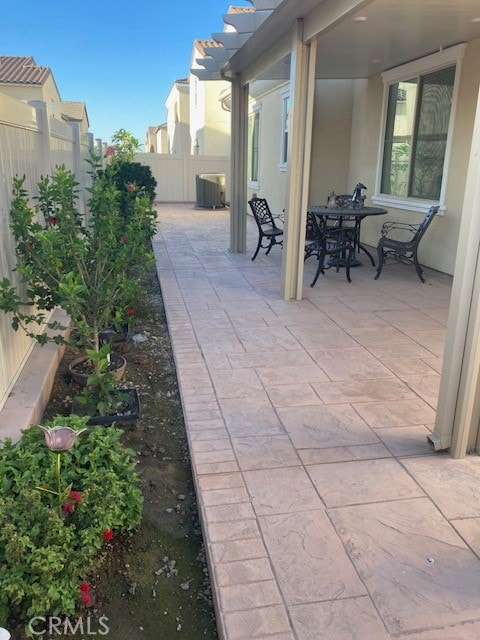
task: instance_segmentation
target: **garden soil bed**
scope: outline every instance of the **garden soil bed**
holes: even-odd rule
[[[154,268],[145,281],[144,309],[139,309],[131,336],[142,335],[148,338],[142,342],[131,341],[114,346],[127,359],[126,384],[137,386],[141,405],[141,420],[118,425],[125,432],[124,443],[136,452],[138,463],[137,467],[145,502],[142,522],[138,531],[115,538],[111,544],[106,545],[99,570],[88,578],[92,585],[93,606],[82,613],[98,620],[102,615],[108,618],[109,633],[105,637],[114,640],[170,640],[175,638],[188,640],[213,639],[218,637],[193,485],[184,424],[175,370],[160,289]],[[80,354],[77,350],[68,348],[59,368],[52,395],[43,419],[50,419],[56,414],[69,414],[72,398],[80,389],[68,376],[68,363]],[[24,640],[23,632],[18,628],[12,632],[12,640]],[[103,628],[92,621],[91,630]]]

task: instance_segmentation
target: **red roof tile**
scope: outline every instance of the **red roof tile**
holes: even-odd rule
[[[223,47],[222,44],[212,39],[210,40],[198,39],[194,41],[195,48],[202,54],[200,55],[205,55],[205,49],[210,48],[214,48]]]
[[[28,84],[43,85],[46,80],[51,73],[50,67],[45,67],[37,66],[32,56],[0,56],[0,83],[19,84]]]
[[[256,10],[252,7],[240,6],[229,6],[228,13],[252,13]]]

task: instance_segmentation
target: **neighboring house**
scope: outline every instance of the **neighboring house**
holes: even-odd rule
[[[191,155],[207,155],[226,156],[230,154],[231,146],[230,126],[231,116],[228,101],[230,91],[230,83],[225,81],[205,81],[201,80],[191,72],[190,77],[190,125]],[[202,40],[198,39],[194,41],[191,60],[191,69],[201,69],[201,62],[206,58],[208,50],[222,46],[213,40]]]
[[[345,4],[319,0],[252,0],[254,12],[228,13],[222,17],[235,30],[212,34],[224,49],[210,50],[202,70],[191,69],[203,80],[232,79],[232,217],[231,251],[245,251],[247,198],[254,191],[286,211],[281,290],[284,299],[302,298],[304,240],[307,204],[325,202],[329,189],[347,194],[359,180],[368,186],[368,201],[389,209],[389,218],[417,223],[432,204],[439,204],[440,211],[421,246],[421,263],[454,276],[454,283],[436,425],[432,440],[438,450],[451,447],[455,456],[475,448],[480,452],[480,352],[477,332],[480,325],[480,310],[475,282],[480,281],[480,264],[476,263],[480,247],[480,98],[480,4],[469,0],[419,2],[415,0],[353,0]],[[366,219],[362,225],[362,241],[375,246],[383,220]],[[245,134],[249,131],[249,146],[245,146]]]
[[[189,98],[190,88],[188,78],[174,80],[165,104],[167,111],[167,145],[168,153],[173,154],[190,154],[190,107]]]
[[[147,133],[145,147],[146,153],[158,153],[163,154],[168,153],[167,124],[168,123],[149,127]]]
[[[78,122],[81,133],[87,133],[89,130],[89,121],[85,102],[65,101],[61,101],[61,109],[62,119],[68,122]]]
[[[81,133],[88,133],[89,123],[85,102],[62,101],[50,67],[38,66],[32,56],[0,56],[0,92],[22,101],[28,102],[37,100],[45,103],[49,116],[59,120],[78,122]]]

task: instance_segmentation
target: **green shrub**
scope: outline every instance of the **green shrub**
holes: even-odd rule
[[[0,626],[6,614],[26,620],[34,616],[71,615],[77,610],[82,599],[81,584],[100,559],[99,550],[111,536],[136,527],[140,521],[143,503],[142,495],[138,487],[138,477],[134,470],[133,451],[122,448],[119,429],[92,427],[79,436],[72,448],[59,454],[48,450],[42,430],[31,426],[16,445],[6,440],[0,454]],[[56,456],[61,456],[61,484],[67,493],[61,518],[57,510],[58,497],[39,487],[56,487]],[[59,417],[45,425],[66,424],[76,429],[86,426],[84,419],[73,416],[69,418]]]
[[[114,157],[104,171],[99,170],[97,175],[101,178],[104,176],[115,185],[119,195],[118,200],[119,207],[125,226],[136,214],[136,208],[141,204],[145,207],[152,206],[156,196],[155,190],[157,183],[152,174],[150,167],[137,162],[121,160]],[[148,237],[148,221],[147,222],[146,233]]]
[[[128,188],[128,184],[134,184],[139,190],[144,192],[152,202],[155,200],[156,194],[155,190],[157,183],[153,175],[150,167],[137,162],[127,162],[117,161],[115,164],[115,183],[118,190],[124,193],[129,193]]]

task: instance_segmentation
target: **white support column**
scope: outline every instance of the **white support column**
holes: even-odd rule
[[[435,428],[429,440],[437,451],[449,448],[451,453],[456,458],[464,457],[475,445],[480,417],[480,262],[479,258],[480,242],[480,93],[479,91],[462,213],[449,317],[447,326],[446,341]]]
[[[299,20],[294,24],[291,63],[291,108],[289,126],[289,143],[287,163],[288,169],[286,207],[282,269],[282,295],[285,300],[302,298],[303,282],[303,262],[305,243],[306,211],[308,206],[310,171],[312,130],[315,81],[316,40],[309,44],[303,44],[303,23]]]
[[[234,253],[244,253],[246,249],[247,197],[247,135],[248,113],[248,84],[242,87],[239,76],[232,80],[232,104],[231,185],[230,238],[230,251]]]
[[[41,170],[39,173],[44,176],[52,174],[52,158],[50,141],[51,135],[49,118],[46,103],[40,100],[29,101],[30,105],[36,108],[37,116],[37,125],[41,133],[40,153],[41,155]]]

